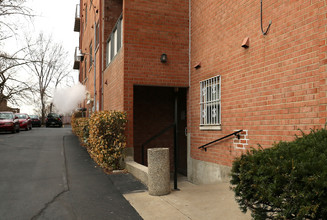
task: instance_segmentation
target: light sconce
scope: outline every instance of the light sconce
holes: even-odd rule
[[[166,63],[167,61],[167,54],[163,53],[160,58],[160,60],[162,63]]]
[[[108,85],[108,81],[106,80],[104,84],[107,85]]]

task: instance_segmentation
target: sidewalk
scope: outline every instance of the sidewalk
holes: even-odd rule
[[[249,212],[245,214],[240,211],[234,197],[234,192],[229,189],[229,183],[221,183],[210,185],[195,185],[187,181],[186,177],[182,177],[178,182],[178,187],[181,191],[173,191],[169,194],[164,196],[151,196],[147,191],[122,194],[145,220],[176,219],[182,220],[186,219],[199,220],[246,220],[251,219]]]

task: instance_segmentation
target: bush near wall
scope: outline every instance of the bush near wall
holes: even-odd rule
[[[89,133],[89,120],[88,118],[84,118],[80,117],[82,116],[80,112],[77,112],[72,115],[71,122],[72,130],[75,135],[79,137],[80,140],[84,146],[87,146]]]
[[[100,112],[95,112],[91,117],[89,121],[89,128],[88,151],[91,156],[95,161],[99,165],[103,168],[116,169],[120,169],[120,161],[123,156],[123,149],[126,145],[124,132],[127,120],[126,119],[126,113],[115,111],[102,111]]]
[[[293,142],[280,142],[269,149],[265,149],[253,150],[235,160],[232,167],[232,175],[231,184],[234,185],[232,189],[235,193],[235,197],[243,212],[250,210],[254,219],[326,219],[327,212],[327,129],[313,130],[308,134],[304,134],[301,138],[297,137]]]

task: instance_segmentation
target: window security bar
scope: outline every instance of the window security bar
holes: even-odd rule
[[[204,149],[206,152],[208,147],[207,146],[214,143],[224,139],[231,136],[235,135],[239,140],[240,138],[240,134],[238,134],[244,130],[240,130],[238,131],[237,131],[233,133],[230,134],[218,139],[208,143],[197,148],[200,149]]]
[[[200,82],[200,126],[217,126],[221,124],[221,86],[220,87],[221,82],[221,78],[219,75]]]

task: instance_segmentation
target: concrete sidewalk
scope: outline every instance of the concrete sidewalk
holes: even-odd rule
[[[195,185],[187,181],[187,178],[180,178],[178,185],[179,191],[173,191],[169,194],[164,196],[151,196],[147,191],[141,192],[134,192],[123,195],[145,220],[156,219],[156,220],[163,219],[174,219],[213,220],[244,220],[251,219],[250,213],[245,214],[241,212],[234,198],[234,192],[229,189],[229,183],[221,183],[209,185]]]

